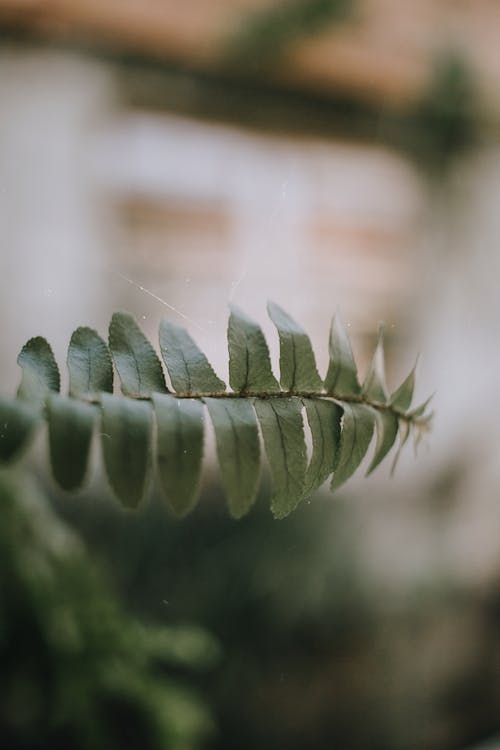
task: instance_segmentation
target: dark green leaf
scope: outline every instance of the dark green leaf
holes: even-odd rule
[[[153,394],[153,400],[157,424],[157,457],[160,482],[168,500],[170,506],[179,517],[186,515],[196,504],[199,492],[199,484],[203,451],[203,405],[196,400],[178,399],[171,395]]]
[[[226,387],[223,381],[218,378],[203,352],[198,347],[187,331],[183,327],[163,318],[160,325],[160,346],[162,355],[170,376],[175,391],[179,393],[217,393],[225,391]]]
[[[152,346],[141,330],[132,316],[125,313],[115,313],[112,318],[109,329],[109,346],[120,378],[122,391],[125,395],[137,397],[149,397],[152,392],[166,392],[165,381],[160,361]]]
[[[373,435],[375,417],[372,409],[366,405],[342,402],[344,412],[340,444],[336,465],[331,485],[331,491],[335,490],[353,474],[365,456]]]
[[[334,393],[339,396],[358,396],[361,392],[361,387],[359,383],[356,366],[353,355],[349,338],[347,333],[339,316],[335,315],[331,324],[329,340],[329,352],[330,360],[327,375],[325,381],[325,386],[327,393],[332,394]]]
[[[370,400],[382,403],[387,403],[387,391],[385,381],[384,350],[383,345],[383,339],[384,331],[383,326],[380,326],[378,339],[375,351],[366,377],[362,389],[363,394]]]
[[[272,372],[268,347],[263,333],[260,327],[237,308],[232,305],[228,328],[229,364],[229,378],[231,388],[237,392],[245,391],[264,392],[270,392],[279,391],[279,386]]]
[[[68,349],[67,362],[70,380],[69,389],[70,396],[78,396],[87,395],[94,396],[100,392],[113,392],[113,370],[111,357],[108,349],[104,341],[94,330],[87,327],[80,327],[73,332]]]
[[[316,391],[322,388],[323,384],[317,370],[314,355],[309,337],[303,328],[296,322],[280,307],[274,303],[268,302],[268,312],[279,333],[280,347],[280,382],[283,389],[289,391]]]
[[[248,399],[228,399],[206,398],[204,400],[208,408],[215,432],[218,459],[220,466],[222,479],[227,496],[229,509],[232,516],[238,519],[248,511],[256,496],[260,469],[260,449],[257,422],[251,403]]]
[[[273,487],[271,510],[276,518],[283,518],[293,511],[303,497],[307,464],[307,458],[301,409],[302,405],[298,398],[271,398],[264,400],[256,400],[254,404],[263,434],[265,448],[270,468]]]
[[[43,405],[47,396],[51,391],[58,392],[60,387],[60,380],[59,371],[51,348],[48,342],[42,337],[36,337],[29,340],[24,346],[18,356],[17,361],[22,369],[22,380],[17,392],[18,398],[28,401],[39,406]]]
[[[49,433],[50,459],[54,478],[61,487],[66,490],[74,490],[81,486],[85,476],[94,422],[98,414],[97,407],[74,399],[54,394],[47,401],[47,410]]]
[[[376,434],[377,432],[375,451],[374,456],[367,471],[367,475],[371,473],[383,460],[394,444],[398,433],[398,418],[391,412],[387,410],[377,410],[375,412]]]
[[[116,494],[125,506],[131,508],[137,507],[144,493],[151,451],[152,411],[148,402],[102,394],[102,442],[105,466],[110,483]]]
[[[24,402],[18,400],[0,396],[0,462],[7,462],[15,458],[25,447],[29,439],[38,420],[38,414]]]
[[[339,446],[341,427],[342,408],[338,405],[325,399],[305,399],[303,400],[312,437],[313,449],[312,457],[307,470],[305,482],[304,495],[307,496],[323,484],[333,471],[336,456]]]

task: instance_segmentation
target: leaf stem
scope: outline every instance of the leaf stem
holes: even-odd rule
[[[380,411],[389,412],[399,419],[415,426],[428,427],[432,414],[414,416],[411,411],[405,412],[398,409],[389,403],[384,403],[370,399],[363,395],[341,395],[322,391],[284,390],[274,392],[245,390],[237,392],[232,391],[216,392],[169,392],[171,396],[178,399],[189,399],[202,400],[206,398],[219,399],[227,399],[242,398],[266,400],[277,398],[287,398],[328,399],[340,403],[346,403],[363,404]],[[126,398],[132,398],[138,400],[152,401],[152,397],[141,395],[131,395],[127,394]],[[100,403],[100,397],[86,397],[81,396],[80,399],[96,404]]]

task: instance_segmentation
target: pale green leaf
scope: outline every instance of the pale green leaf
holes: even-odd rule
[[[344,412],[340,444],[337,460],[331,485],[331,491],[335,490],[353,474],[365,456],[373,435],[375,417],[372,409],[362,404],[349,403],[343,402],[342,405]]]
[[[418,448],[422,440],[423,436],[423,430],[419,427],[418,427],[413,430],[413,440],[414,454],[416,458],[418,454]]]
[[[417,363],[416,362],[408,376],[399,387],[392,395],[390,399],[390,405],[402,412],[407,411],[411,405],[415,384],[415,375]]]
[[[41,406],[50,392],[58,392],[60,387],[60,380],[59,371],[51,348],[48,342],[42,337],[36,337],[29,340],[24,346],[18,356],[17,361],[22,370],[22,380],[17,392],[18,398],[29,401],[35,405]]]
[[[327,393],[342,396],[358,396],[361,392],[361,388],[349,338],[339,315],[335,315],[331,324],[329,340],[329,365],[325,381],[325,386]]]
[[[170,376],[175,391],[179,393],[217,393],[225,391],[226,387],[223,381],[218,378],[203,352],[198,347],[187,331],[183,327],[163,318],[160,325],[160,346],[162,355]]]
[[[303,497],[307,464],[307,457],[302,416],[302,402],[297,398],[271,398],[264,400],[256,400],[254,404],[261,428],[270,469],[273,488],[271,503],[271,510],[276,518],[283,518],[293,511]]]
[[[73,332],[68,349],[67,362],[69,374],[69,392],[71,396],[94,396],[100,392],[113,392],[113,369],[111,357],[108,348],[102,338],[93,329],[86,327],[80,327]]]
[[[371,473],[383,460],[394,444],[398,433],[398,417],[388,410],[381,410],[377,409],[375,412],[376,436],[376,443],[374,456],[367,471],[367,475]]]
[[[98,413],[96,406],[74,399],[54,394],[47,399],[47,414],[49,433],[50,460],[54,477],[58,484],[65,490],[73,490],[79,488],[83,483],[87,467],[90,446],[94,423]]]
[[[131,315],[124,313],[114,313],[109,328],[109,346],[120,378],[122,391],[126,396],[141,397],[149,397],[152,392],[166,392],[165,381],[160,361],[152,346]]]
[[[384,351],[383,343],[384,329],[381,324],[379,334],[374,354],[363,385],[362,392],[365,397],[375,402],[383,403],[387,403],[387,390],[385,382],[385,374]]]
[[[391,466],[391,476],[393,475],[396,469],[399,458],[402,450],[408,440],[410,433],[410,423],[406,420],[401,419],[399,426],[399,444]]]
[[[315,359],[310,340],[305,330],[280,307],[272,302],[268,302],[268,312],[271,319],[278,331],[280,343],[280,383],[283,389],[289,391],[316,391],[322,388],[323,384],[317,370]]]
[[[261,328],[236,307],[231,306],[228,329],[229,365],[229,379],[231,388],[235,391],[274,392],[279,390],[279,386],[272,372],[267,342]]]
[[[407,416],[411,418],[419,418],[423,416],[429,404],[435,395],[433,394],[416,408],[409,412],[408,412]]]
[[[306,475],[304,492],[304,496],[308,496],[324,482],[332,474],[340,440],[341,428],[342,408],[334,402],[316,398],[303,400],[312,437],[313,451]]]
[[[102,393],[102,441],[104,461],[109,481],[116,494],[125,506],[131,508],[137,507],[144,493],[150,460],[151,449],[152,415],[151,405],[146,402]]]
[[[26,446],[31,436],[38,419],[37,412],[24,402],[16,399],[0,396],[0,462],[7,462],[17,457]]]
[[[217,450],[223,484],[226,492],[229,510],[232,516],[238,518],[244,515],[252,505],[256,495],[260,470],[260,449],[257,422],[250,400],[242,398],[219,399],[215,398],[204,398],[215,430]]]
[[[198,500],[203,448],[203,406],[199,401],[183,399],[178,399],[171,395],[155,394],[153,400],[157,426],[157,458],[159,479],[170,506],[177,516],[182,517],[192,510]]]

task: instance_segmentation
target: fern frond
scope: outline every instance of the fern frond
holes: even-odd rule
[[[16,398],[0,397],[0,461],[11,461],[23,451],[40,421],[48,423],[50,463],[55,480],[64,490],[75,490],[84,484],[92,436],[98,424],[106,473],[116,495],[126,508],[136,508],[144,496],[154,456],[160,485],[172,510],[180,517],[192,510],[198,499],[204,440],[205,406],[214,428],[218,460],[230,514],[237,519],[248,512],[257,494],[261,465],[260,431],[272,478],[271,510],[276,518],[284,518],[330,477],[333,491],[359,468],[376,433],[375,450],[367,474],[375,469],[400,437],[399,448],[394,463],[412,431],[418,436],[429,426],[428,402],[411,409],[416,367],[390,397],[385,383],[382,329],[366,378],[360,383],[349,339],[338,315],[332,322],[329,343],[330,362],[324,383],[319,374],[308,333],[281,308],[270,302],[267,310],[278,331],[280,346],[280,384],[272,371],[267,342],[259,325],[232,306],[228,326],[230,391],[186,330],[169,320],[161,320],[159,334],[160,351],[175,392],[168,390],[160,358],[134,319],[126,313],[114,313],[110,324],[108,345],[92,328],[80,327],[72,335],[68,350],[69,396],[61,395],[59,370],[50,346],[41,336],[29,340],[17,358],[23,374]],[[304,417],[312,436],[312,456],[307,457]],[[118,374],[122,395],[113,395],[113,369]]]

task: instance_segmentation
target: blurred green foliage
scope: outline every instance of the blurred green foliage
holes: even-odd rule
[[[457,50],[447,50],[437,57],[432,68],[432,76],[427,88],[411,114],[414,125],[410,141],[407,134],[405,139],[408,150],[422,160],[431,172],[438,172],[452,162],[453,159],[477,143],[478,133],[478,100],[476,83],[472,72],[463,55]]]
[[[409,576],[401,588],[372,571],[363,549],[386,523],[385,544],[397,546],[398,509],[408,501],[396,495],[389,501],[373,494],[369,498],[340,493],[335,500],[321,494],[280,523],[273,523],[267,506],[268,488],[264,488],[252,512],[236,523],[228,517],[219,487],[206,488],[199,505],[189,517],[176,522],[157,494],[136,514],[125,513],[103,494],[58,498],[57,509],[77,528],[99,559],[106,564],[131,611],[148,620],[195,621],[215,635],[223,645],[223,658],[218,669],[206,674],[199,684],[210,701],[219,731],[206,745],[213,750],[254,750],[261,747],[276,750],[422,750],[453,750],[497,729],[500,684],[496,652],[500,634],[495,591],[487,597],[465,589],[445,570],[426,564]],[[401,551],[403,568],[405,554],[416,555],[409,541]]]
[[[280,0],[269,7],[251,12],[244,19],[240,27],[227,43],[225,54],[232,63],[237,62],[240,66],[255,70],[285,52],[287,45],[302,38],[321,31],[333,23],[343,22],[351,17],[354,4],[353,0]]]
[[[193,628],[146,627],[125,613],[75,535],[51,511],[42,496],[25,481],[5,472],[0,475],[0,505],[2,513],[0,530],[0,747],[36,750],[67,748],[86,750],[101,748],[108,750],[195,750],[214,727],[204,704],[189,685],[188,674],[191,670],[211,667],[218,657],[217,645],[204,631]]]

